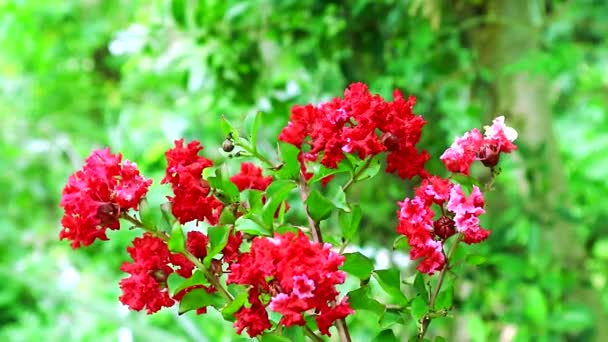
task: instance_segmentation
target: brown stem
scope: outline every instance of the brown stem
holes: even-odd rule
[[[323,240],[319,225],[310,215],[306,201],[308,198],[309,192],[309,188],[307,183],[302,174],[300,174],[300,178],[298,184],[300,188],[300,192],[301,198],[309,224],[312,235],[314,241],[318,243],[323,243]],[[351,338],[346,324],[345,319],[338,319],[335,323],[338,333],[341,342],[350,342]]]
[[[453,256],[457,246],[462,238],[462,234],[458,234],[446,257],[446,264],[440,273],[436,286],[431,295],[429,302],[429,309],[432,310],[434,309],[434,305],[439,293],[443,283],[445,276],[450,268],[449,264],[450,260]],[[423,340],[426,333],[431,322],[431,317],[428,313],[422,319],[420,331],[418,335],[418,340],[421,341]]]

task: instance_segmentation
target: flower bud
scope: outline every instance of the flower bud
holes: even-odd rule
[[[441,216],[438,220],[433,223],[434,230],[435,234],[443,240],[445,240],[452,236],[456,232],[454,228],[455,224],[454,220],[453,220],[446,216]]]
[[[399,141],[398,137],[393,134],[389,132],[384,132],[386,133],[383,133],[380,139],[382,144],[386,147],[388,151],[395,151],[399,149]]]
[[[101,224],[104,225],[111,223],[117,220],[120,214],[120,208],[116,204],[112,203],[104,203],[97,208],[97,218],[99,218]]]
[[[223,143],[222,148],[225,152],[231,152],[234,148],[234,144],[232,140],[230,139],[225,139]]]

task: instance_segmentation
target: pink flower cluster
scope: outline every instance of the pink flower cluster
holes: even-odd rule
[[[343,318],[353,312],[345,298],[337,302],[338,293],[335,286],[344,282],[346,274],[338,269],[344,261],[344,257],[331,250],[331,246],[312,242],[303,233],[295,234],[289,232],[283,235],[276,234],[274,238],[258,237],[253,240],[250,251],[240,255],[238,261],[231,265],[227,283],[249,285],[249,301],[252,306],[241,308],[236,314],[237,321],[235,325],[239,333],[246,328],[251,338],[272,327],[265,307],[282,315],[279,324],[286,326],[306,324],[305,315],[309,314],[315,317],[320,332],[330,336],[329,328],[335,320]]]
[[[204,169],[213,165],[212,161],[197,155],[203,148],[198,141],[192,141],[185,147],[182,139],[175,141],[175,147],[166,152],[166,158],[168,163],[165,176],[161,182],[162,184],[170,183],[174,192],[174,196],[168,198],[172,206],[172,212],[181,224],[192,221],[202,221],[206,219],[211,225],[216,225],[224,205],[212,195],[210,187],[207,181],[203,180],[202,173]]]
[[[146,194],[152,181],[141,176],[135,164],[128,160],[122,161],[121,153],[113,154],[108,148],[101,150],[96,150],[87,158],[82,169],[72,174],[63,190],[60,206],[64,208],[64,215],[61,222],[63,227],[60,234],[60,239],[69,239],[73,248],[78,248],[82,245],[87,246],[93,243],[95,239],[107,240],[106,230],[111,229],[115,230],[119,229],[119,218],[122,213],[132,209],[137,209],[140,201]]]
[[[398,90],[393,91],[394,101],[388,102],[378,95],[372,95],[364,83],[353,83],[345,91],[343,99],[335,98],[331,101],[319,105],[293,106],[289,123],[279,135],[279,140],[295,145],[303,151],[300,158],[302,164],[306,161],[316,161],[320,158],[320,163],[329,168],[336,168],[346,153],[356,154],[361,159],[376,155],[382,152],[387,152],[387,172],[396,173],[402,178],[411,178],[416,175],[425,175],[424,164],[430,158],[426,151],[419,152],[416,146],[420,138],[421,130],[425,123],[422,117],[411,113],[416,99],[411,96],[406,100]]]
[[[492,126],[485,126],[485,133],[483,137],[478,129],[473,129],[465,134],[461,137],[456,137],[451,147],[446,150],[440,158],[443,162],[449,171],[469,175],[471,165],[475,160],[479,160],[487,167],[493,167],[497,165],[501,153],[509,153],[517,149],[517,146],[512,143],[517,137],[517,132],[512,128],[505,125],[503,115],[494,119]]]
[[[421,272],[431,274],[442,269],[446,263],[443,247],[444,241],[457,232],[463,233],[463,241],[469,244],[481,242],[487,238],[490,232],[479,226],[479,216],[484,213],[484,198],[478,187],[474,186],[469,198],[465,194],[461,186],[444,179],[435,176],[431,176],[423,181],[416,191],[416,196],[412,199],[408,198],[399,203],[400,207],[398,213],[399,223],[397,231],[406,236],[411,247],[410,255],[412,259],[423,258],[417,269]],[[431,207],[437,205],[441,214],[436,220],[435,213]]]

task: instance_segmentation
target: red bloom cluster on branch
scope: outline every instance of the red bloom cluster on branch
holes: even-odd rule
[[[279,135],[279,140],[295,145],[302,150],[303,160],[316,161],[321,158],[320,163],[329,168],[336,168],[346,153],[357,154],[361,160],[387,151],[387,172],[395,172],[402,178],[411,178],[416,175],[427,175],[423,165],[430,158],[426,151],[419,152],[416,146],[420,138],[421,130],[425,123],[422,117],[411,113],[416,99],[412,96],[406,100],[398,89],[394,91],[394,101],[388,102],[378,95],[372,95],[364,83],[353,83],[345,91],[343,99],[335,98],[329,102],[318,105],[293,106],[289,123]]]
[[[485,126],[485,132],[484,137],[477,128],[467,132],[461,137],[456,137],[452,145],[444,152],[440,158],[443,162],[449,171],[469,175],[471,165],[475,160],[479,160],[487,167],[493,167],[497,165],[501,153],[509,153],[517,149],[517,146],[512,143],[517,137],[517,132],[512,128],[505,125],[503,115],[494,119],[492,126]]]
[[[484,198],[478,187],[474,186],[471,195],[467,198],[460,185],[452,183],[448,180],[433,176],[424,180],[416,190],[416,195],[413,199],[407,198],[399,204],[401,208],[398,212],[399,224],[397,231],[406,236],[411,247],[410,255],[411,259],[424,258],[417,268],[421,272],[431,274],[442,269],[445,265],[445,256],[443,250],[443,242],[457,232],[463,233],[463,241],[468,244],[481,242],[487,238],[490,232],[479,226],[479,216],[484,213]],[[439,206],[441,214],[436,220],[432,208],[433,204]]]
[[[166,152],[166,157],[168,164],[166,170],[166,174],[161,183],[170,183],[175,196],[168,198],[172,206],[172,212],[181,224],[195,220],[200,221],[206,220],[213,225],[217,224],[223,205],[223,204],[212,195],[210,187],[207,181],[203,180],[202,173],[204,169],[213,165],[212,161],[197,155],[203,148],[198,141],[192,141],[185,147],[182,139],[175,141],[175,147]]]
[[[130,273],[130,277],[120,280],[120,287],[123,293],[119,298],[121,302],[133,310],[139,311],[145,308],[148,314],[156,312],[163,307],[170,307],[177,301],[181,300],[185,294],[196,288],[204,288],[209,292],[215,292],[215,288],[202,285],[195,285],[182,290],[173,297],[170,296],[167,286],[167,278],[174,272],[185,278],[191,278],[195,266],[182,254],[170,252],[165,241],[146,232],[143,237],[135,238],[132,247],[126,248],[134,262],[130,263],[126,262],[120,267],[123,272]],[[202,233],[195,230],[187,233],[187,250],[194,256],[202,260],[207,254],[208,237]],[[207,312],[205,307],[196,310],[199,314]]]
[[[246,328],[249,335],[254,337],[271,327],[266,309],[267,305],[271,310],[283,314],[279,324],[288,326],[305,324],[304,314],[313,311],[321,334],[329,335],[329,328],[335,320],[343,318],[353,312],[345,298],[336,304],[338,293],[335,286],[344,282],[345,274],[338,269],[344,261],[344,257],[331,250],[331,246],[312,242],[303,233],[295,234],[289,232],[283,235],[276,234],[274,238],[260,237],[253,239],[250,251],[240,255],[238,261],[230,266],[230,273],[227,282],[250,286],[249,295],[250,308],[243,307],[236,315],[237,319],[235,326],[239,333]],[[267,303],[264,299],[267,295],[271,298]]]
[[[66,185],[63,190],[60,206],[64,208],[64,215],[61,222],[63,227],[60,234],[60,239],[69,239],[73,248],[78,248],[82,245],[87,246],[93,243],[95,239],[107,240],[106,229],[118,230],[120,226],[119,221],[120,214],[131,209],[137,209],[141,198],[145,196],[152,181],[141,176],[135,164],[128,160],[122,161],[121,153],[113,154],[107,148],[102,150],[95,150],[86,160],[83,168],[70,176]]]

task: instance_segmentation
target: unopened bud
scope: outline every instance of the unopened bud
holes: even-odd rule
[[[454,228],[455,224],[454,220],[453,220],[446,216],[441,216],[438,220],[433,223],[434,230],[435,234],[441,238],[442,240],[446,240],[456,232]]]
[[[388,151],[394,151],[398,150],[400,145],[398,137],[393,134],[389,132],[386,132],[382,134],[381,139],[380,139],[382,144],[386,147]]]
[[[110,203],[104,203],[97,208],[97,218],[99,218],[101,224],[105,225],[113,222],[117,220],[120,214],[120,208],[116,204]]]
[[[492,168],[497,165],[500,157],[500,152],[497,145],[493,144],[484,144],[478,153],[478,158],[480,159],[484,166]]]
[[[231,139],[227,139],[223,141],[222,149],[226,152],[231,152],[234,148],[234,144],[232,140]]]

